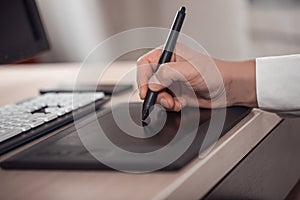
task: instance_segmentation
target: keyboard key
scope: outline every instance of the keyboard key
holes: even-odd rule
[[[57,114],[49,113],[51,114],[47,114],[39,115],[37,119],[40,119],[45,121],[46,122],[50,121],[58,117],[58,115]]]
[[[23,131],[19,130],[4,129],[0,129],[0,142],[1,142],[7,139],[15,136],[21,133]]]
[[[32,121],[23,123],[23,125],[30,126],[33,128],[38,126],[44,123],[44,121],[42,120],[34,120]]]
[[[23,126],[18,126],[14,127],[14,129],[19,130],[21,130],[23,132],[31,129],[31,126],[25,125],[21,125]]]

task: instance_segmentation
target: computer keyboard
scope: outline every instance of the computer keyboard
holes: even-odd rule
[[[0,155],[12,149],[36,138],[52,131],[74,120],[74,117],[79,118],[89,113],[95,109],[97,109],[109,99],[101,92],[97,92],[95,93],[49,93],[15,104],[0,107]]]

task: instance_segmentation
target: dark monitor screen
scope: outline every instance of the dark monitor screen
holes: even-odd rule
[[[37,54],[41,52],[49,49],[49,45],[47,39],[40,17],[36,4],[34,0],[1,0],[0,3],[0,64],[15,63],[32,57]]]

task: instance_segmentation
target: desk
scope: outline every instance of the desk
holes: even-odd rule
[[[118,172],[98,171],[91,171],[87,172],[77,171],[19,171],[0,170],[0,199],[28,199],[32,200],[63,199],[174,199],[198,199],[204,196],[250,152],[281,120],[277,115],[255,109],[223,137],[219,140],[207,157],[201,159],[196,158],[180,171],[172,172],[157,172],[145,174],[130,174]],[[1,94],[0,105],[17,102],[38,95],[38,89],[48,85],[60,83],[73,83],[79,70],[79,64],[39,64],[37,65],[30,65],[6,66],[0,68],[0,90]],[[116,63],[111,66],[102,82],[110,82],[115,81],[131,67],[135,63],[127,62],[122,63]],[[3,159],[12,155],[58,132],[56,131],[33,142],[11,152],[1,157]],[[138,101],[136,92],[133,96],[133,100]],[[134,83],[135,78],[127,81]]]

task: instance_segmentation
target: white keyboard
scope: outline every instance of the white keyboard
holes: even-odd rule
[[[71,114],[71,112],[77,110],[93,103],[98,102],[105,99],[104,93],[100,92],[94,93],[48,93],[32,99],[19,103],[5,106],[0,108],[0,143],[10,139],[21,134],[26,133],[43,125],[55,120],[59,119],[67,114]],[[53,127],[55,125],[57,128],[57,123],[53,123]],[[0,152],[1,154],[1,147]]]

